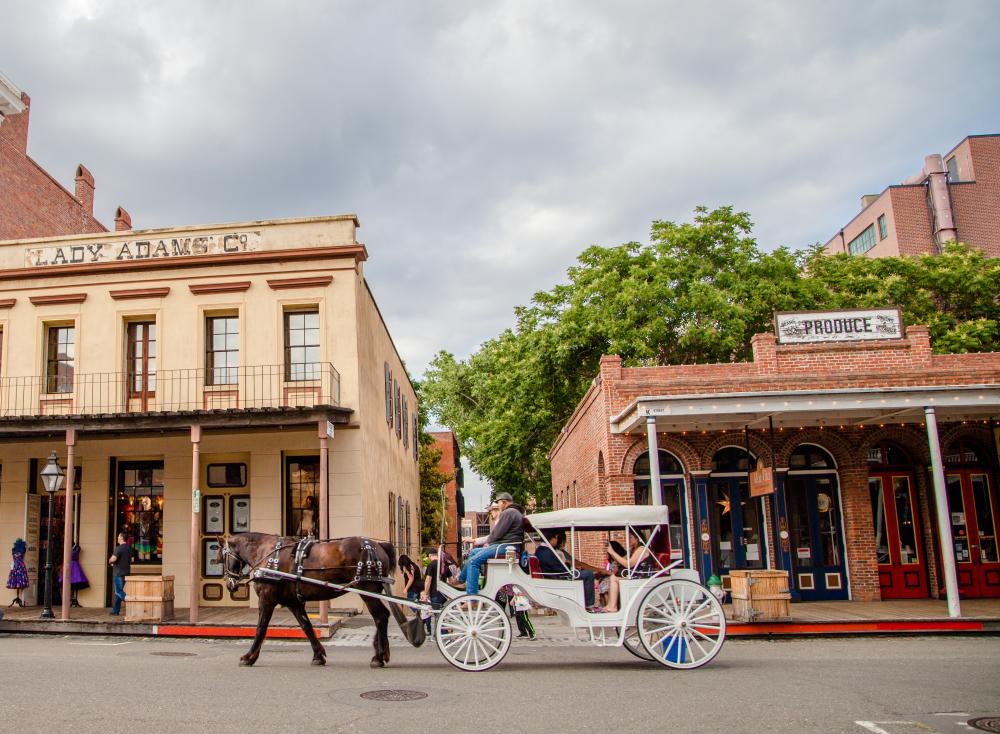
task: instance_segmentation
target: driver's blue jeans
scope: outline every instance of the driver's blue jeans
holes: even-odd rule
[[[501,558],[505,556],[507,547],[514,547],[509,544],[495,544],[474,550],[470,553],[457,581],[466,582],[466,593],[471,594],[477,594],[479,590],[480,567],[490,558]]]

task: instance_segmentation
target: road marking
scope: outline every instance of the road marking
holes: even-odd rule
[[[69,645],[84,646],[117,646],[129,644],[133,644],[131,640],[130,641],[112,642],[72,642],[68,643]]]

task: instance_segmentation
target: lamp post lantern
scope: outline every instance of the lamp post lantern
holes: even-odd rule
[[[41,615],[41,619],[50,619],[54,618],[52,607],[52,527],[54,496],[62,487],[65,476],[63,470],[59,465],[56,452],[52,451],[49,457],[48,462],[40,474],[44,489],[48,494],[48,511],[44,598],[44,607]]]

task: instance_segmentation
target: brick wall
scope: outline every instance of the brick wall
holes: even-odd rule
[[[445,540],[447,548],[456,558],[461,529],[461,519],[457,514],[457,497],[458,487],[457,474],[460,463],[460,456],[457,438],[453,432],[434,432],[430,434],[434,439],[435,447],[441,450],[441,455],[438,467],[442,473],[452,476],[445,486],[447,525]]]
[[[903,339],[828,345],[778,345],[773,334],[756,335],[753,341],[754,362],[745,363],[627,368],[617,356],[602,357],[599,374],[550,451],[554,503],[557,508],[575,505],[626,504],[633,503],[634,463],[648,448],[644,429],[628,434],[611,434],[609,420],[642,396],[848,388],[988,384],[1000,384],[1000,354],[933,355],[926,326],[910,326]],[[853,600],[878,600],[880,595],[871,504],[868,486],[868,449],[887,439],[898,444],[911,455],[932,597],[938,591],[938,557],[926,433],[922,424],[859,426],[776,430],[773,462],[777,468],[787,467],[790,455],[803,443],[817,444],[829,453],[837,463],[848,576]],[[714,454],[724,446],[744,446],[743,431],[688,431],[658,434],[658,447],[674,454],[684,467],[688,514],[685,530],[693,552],[692,566],[699,566],[693,474],[710,471]],[[985,426],[941,423],[940,432],[943,449],[960,435],[974,435],[988,446]],[[763,465],[771,465],[771,446],[767,430],[751,431],[750,449]],[[585,538],[581,544],[583,559],[591,563],[603,563],[605,539]],[[765,503],[769,552],[774,564],[774,539],[769,506]],[[573,502],[572,487],[577,486],[578,504]]]
[[[81,164],[76,171],[75,194],[68,191],[26,154],[30,112],[30,98],[23,94],[22,99],[28,106],[22,113],[6,117],[0,127],[0,240],[55,236],[70,234],[102,232],[107,230],[93,215],[94,180],[92,175]]]
[[[975,181],[951,184],[950,189],[959,240],[983,250],[990,257],[1000,257],[1000,136],[972,137],[968,140]]]

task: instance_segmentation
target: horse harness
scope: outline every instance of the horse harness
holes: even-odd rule
[[[269,571],[279,572],[280,553],[283,549],[292,547],[292,572],[295,577],[295,591],[297,600],[303,604],[305,600],[302,594],[302,583],[304,575],[307,570],[317,571],[332,570],[326,567],[306,569],[305,563],[314,545],[332,541],[321,541],[308,536],[291,543],[284,542],[284,537],[278,537],[274,548],[266,557],[262,566],[258,563],[252,565],[247,575],[242,578],[264,581],[278,581],[282,579],[267,575]],[[360,538],[361,546],[359,559],[356,565],[356,572],[353,581],[342,585],[345,590],[360,583],[373,582],[383,585],[393,583],[394,579],[386,575],[386,570],[376,545],[368,538]],[[309,578],[305,577],[306,583],[310,582]]]

